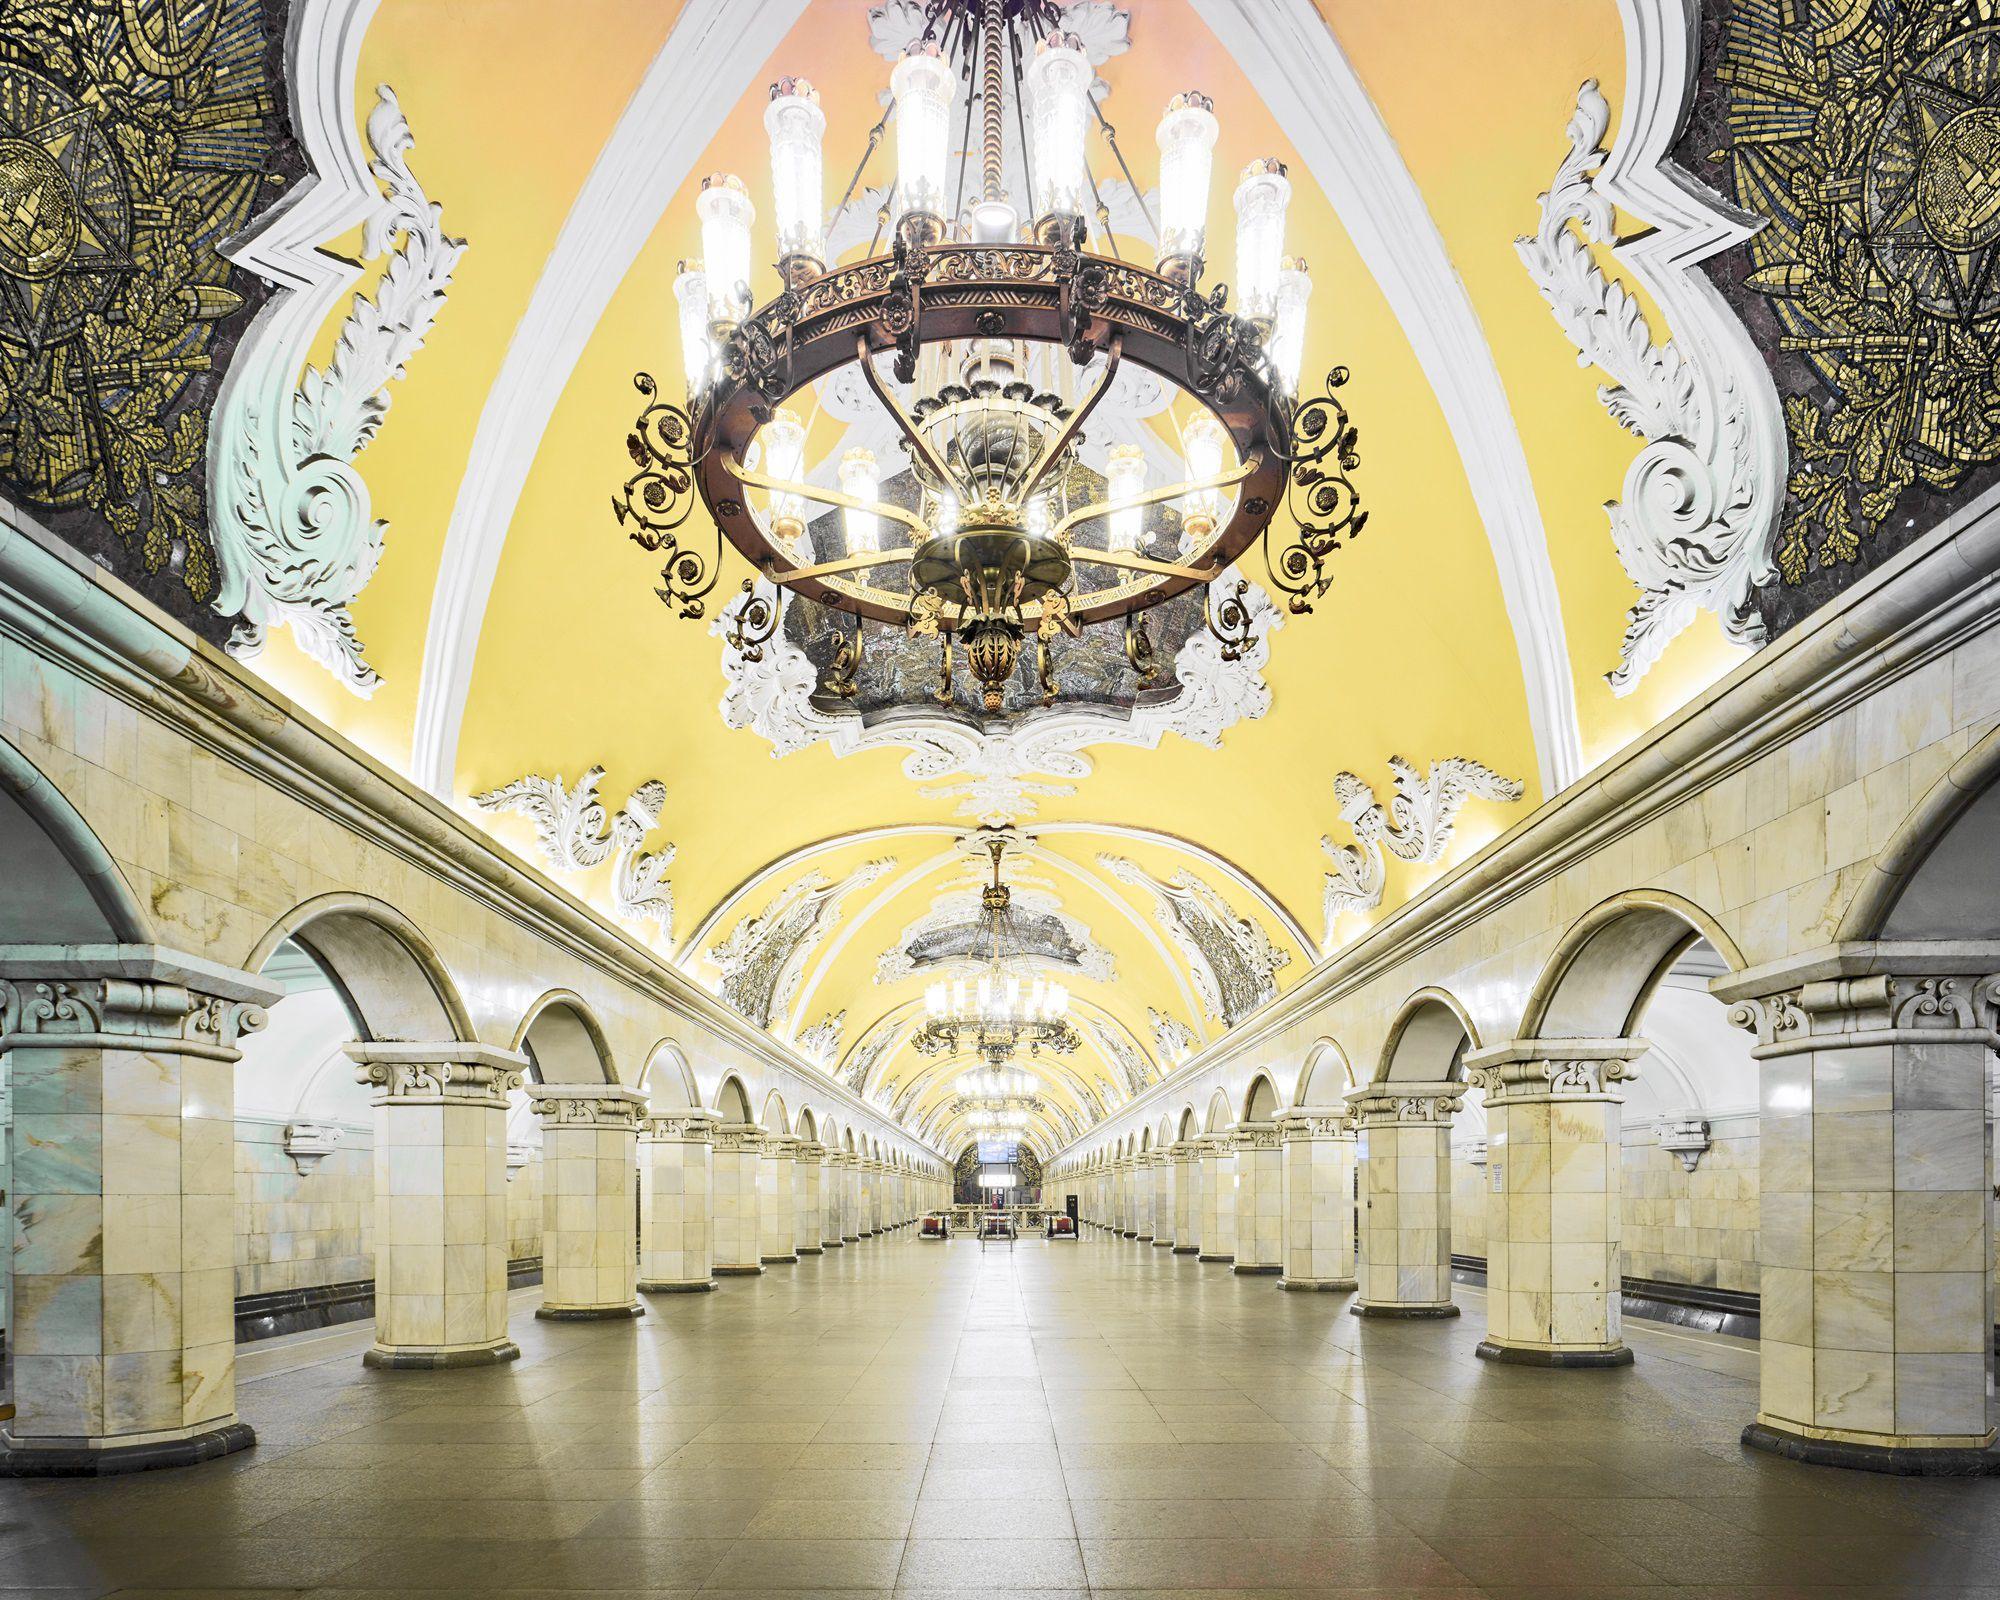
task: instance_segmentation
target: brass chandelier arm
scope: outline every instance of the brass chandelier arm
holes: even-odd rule
[[[918,431],[914,423],[874,367],[867,338],[865,334],[856,337],[857,362],[867,382],[896,425],[909,448],[940,485],[948,486],[964,498],[969,498],[956,477],[950,473],[929,443]]]
[[[851,554],[832,561],[802,566],[785,573],[772,572],[768,576],[771,581],[782,586],[893,564],[908,562],[912,554],[909,548]]]
[[[1262,456],[1254,454],[1234,467],[1206,478],[1168,485],[1133,496],[1083,507],[1066,515],[1053,528],[1051,536],[1062,540],[1074,526],[1121,511],[1170,501],[1195,492],[1232,486],[1250,476],[1261,464]],[[1092,550],[1083,559],[1103,559],[1107,553]]]
[[[857,499],[842,492],[800,481],[776,479],[739,465],[732,460],[726,463],[731,474],[745,485],[776,493],[791,494],[830,506],[867,512],[901,524],[919,535],[928,535],[929,529],[922,519],[907,509],[884,502]],[[908,551],[890,552],[892,558],[907,559]]]
[[[1161,576],[1185,578],[1203,584],[1212,582],[1222,570],[1214,566],[1196,567],[1159,561],[1132,553],[1086,548],[1072,552],[1076,564],[1100,564],[1121,569]]]
[[[1032,466],[1018,494],[1023,501],[1035,491],[1079,432],[1089,416],[1105,396],[1118,370],[1122,356],[1123,340],[1121,335],[1110,340],[1104,371],[1093,389],[1074,409],[1062,428],[1052,438]]]

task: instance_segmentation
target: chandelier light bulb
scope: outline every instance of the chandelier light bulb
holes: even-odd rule
[[[889,79],[894,103],[898,166],[895,205],[898,226],[913,216],[932,219],[933,229],[940,227],[946,204],[946,182],[950,143],[950,113],[954,76],[935,41],[921,41],[902,53]]]
[[[824,268],[822,145],[827,122],[816,89],[805,78],[787,76],[772,85],[764,122],[770,144],[773,179],[776,240],[782,271],[795,285],[818,275]]]
[[[879,499],[879,477],[876,456],[865,447],[856,447],[844,452],[838,470],[841,491],[853,499],[874,501]],[[879,519],[875,513],[848,507],[842,511],[845,542],[849,553],[876,552],[879,548]]]
[[[1275,377],[1286,393],[1295,394],[1302,365],[1308,303],[1313,289],[1304,260],[1287,257],[1279,272],[1274,329],[1268,342],[1268,352]]]
[[[805,428],[798,414],[789,408],[778,406],[760,432],[765,474],[771,478],[798,481],[804,476],[805,456]],[[771,513],[774,533],[794,548],[802,545],[806,530],[804,497],[792,492],[772,492]]]
[[[1222,471],[1225,442],[1224,430],[1211,413],[1204,409],[1196,412],[1182,429],[1182,444],[1185,476],[1188,481],[1195,482],[1214,477]],[[1220,508],[1219,489],[1209,487],[1192,491],[1181,498],[1184,536],[1189,543],[1198,546],[1214,534]]]
[[[1292,189],[1283,162],[1272,157],[1251,161],[1244,169],[1233,196],[1236,214],[1236,278],[1239,314],[1268,329],[1276,318],[1279,277],[1284,254],[1285,220]]]
[[[709,335],[710,321],[706,274],[698,267],[684,265],[675,278],[674,291],[688,392],[697,397],[707,390],[713,370],[713,346]]]
[[[735,327],[750,305],[749,283],[752,269],[752,229],[756,210],[740,177],[719,172],[704,178],[696,201],[709,297],[710,324],[725,329]]]
[[[1195,90],[1171,98],[1158,128],[1160,208],[1159,270],[1190,284],[1198,274],[1198,264],[1203,254],[1214,148],[1220,130],[1211,99]]]
[[[1052,217],[1083,217],[1087,174],[1085,147],[1094,71],[1079,37],[1058,29],[1038,42],[1027,71],[1027,85],[1033,109],[1033,167],[1036,193],[1033,198],[1037,222]]]
[[[1107,452],[1106,479],[1106,498],[1113,504],[1143,493],[1145,486],[1145,453],[1139,445],[1127,443],[1112,446]],[[1145,508],[1133,506],[1112,511],[1107,520],[1107,544],[1110,549],[1129,553],[1137,551],[1141,546]]]

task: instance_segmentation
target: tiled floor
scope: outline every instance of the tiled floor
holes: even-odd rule
[[[902,1234],[724,1285],[708,1297],[660,1297],[638,1324],[541,1324],[521,1295],[513,1324],[526,1356],[510,1368],[438,1374],[364,1372],[361,1329],[250,1351],[241,1407],[264,1441],[256,1451],[194,1469],[108,1483],[0,1486],[0,1595],[141,1593],[465,1596],[706,1591],[1036,1594],[1650,1595],[1678,1585],[1711,1596],[1842,1594],[2000,1596],[2000,1483],[1899,1481],[1794,1465],[1740,1451],[1735,1436],[1754,1406],[1754,1351],[1733,1342],[1638,1330],[1639,1364],[1619,1372],[1540,1372],[1478,1363],[1479,1300],[1456,1323],[1363,1324],[1345,1314],[1345,1296],[1281,1294],[1270,1281],[1106,1238],[982,1254],[975,1243],[927,1244]]]

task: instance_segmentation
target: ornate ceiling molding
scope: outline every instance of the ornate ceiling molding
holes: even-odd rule
[[[1381,117],[1313,0],[1189,0],[1252,83],[1258,84],[1280,127],[1310,168],[1400,324],[1431,384],[1459,451],[1474,500],[1486,528],[1521,663],[1543,794],[1553,794],[1582,774],[1582,755],[1562,614],[1538,502],[1506,392],[1473,306],[1419,190]]]
[[[797,1049],[807,1059],[830,1074],[839,1055],[840,1039],[845,1026],[848,1013],[844,1008],[838,1012],[825,1015],[817,1022],[799,1033],[794,1041]]]
[[[1069,796],[1094,768],[1085,751],[1100,744],[1155,749],[1169,732],[1214,749],[1234,724],[1266,715],[1272,698],[1262,674],[1269,659],[1269,637],[1284,619],[1261,586],[1245,580],[1250,641],[1233,660],[1225,659],[1220,642],[1206,628],[1191,633],[1175,654],[1174,672],[1182,688],[1169,702],[1136,704],[1125,717],[1102,708],[1074,705],[1024,715],[1002,733],[983,733],[961,721],[919,709],[868,726],[859,711],[826,712],[811,702],[818,685],[817,668],[780,625],[766,642],[731,646],[727,617],[718,617],[709,630],[724,642],[720,661],[726,684],[720,707],[727,726],[753,731],[770,742],[777,757],[824,742],[838,758],[873,749],[905,749],[902,771],[930,799],[957,799],[957,815],[996,826],[1033,815],[1039,798]],[[751,594],[752,602],[789,608],[790,596],[760,579]]]
[[[1324,879],[1325,950],[1337,943],[1338,919],[1343,912],[1366,912],[1381,904],[1386,881],[1384,851],[1412,864],[1432,864],[1441,860],[1452,837],[1458,813],[1472,797],[1513,803],[1522,797],[1525,786],[1468,757],[1450,757],[1434,762],[1426,774],[1398,754],[1387,758],[1397,792],[1386,810],[1366,783],[1348,770],[1335,774],[1334,787],[1342,820],[1349,825],[1356,843],[1345,846],[1324,835],[1320,841],[1334,868]]]
[[[709,947],[706,955],[719,969],[718,991],[721,999],[755,1025],[766,1028],[790,1005],[811,953],[838,921],[840,902],[893,868],[894,858],[879,858],[862,863],[837,883],[815,868],[780,892],[758,913],[741,920],[727,938]]]
[[[1751,591],[1776,577],[1775,536],[1783,489],[1781,410],[1768,372],[1720,295],[1692,263],[1747,236],[1756,225],[1712,201],[1718,222],[1702,232],[1703,249],[1690,259],[1685,244],[1645,281],[1668,309],[1674,336],[1656,344],[1639,303],[1598,268],[1590,247],[1616,244],[1615,210],[1597,182],[1610,167],[1602,147],[1610,110],[1594,79],[1583,84],[1566,130],[1569,147],[1541,204],[1538,232],[1515,242],[1523,263],[1585,366],[1594,364],[1613,381],[1598,388],[1598,398],[1614,419],[1646,443],[1626,472],[1622,500],[1607,504],[1615,550],[1641,598],[1630,610],[1618,666],[1605,675],[1615,694],[1628,694],[1700,608],[1715,611],[1731,641],[1754,648],[1768,637]],[[1693,179],[1672,186],[1682,214],[1699,203]],[[1651,116],[1641,130],[1672,139],[1680,122]],[[1733,345],[1713,338],[1718,320],[1726,320],[1737,333]],[[1769,458],[1772,444],[1781,452],[1775,474]]]
[[[458,742],[481,630],[505,539],[548,421],[605,307],[727,114],[746,98],[771,53],[804,11],[806,0],[689,0],[596,161],[569,212],[485,400],[447,531],[430,614],[413,740],[412,775],[421,786],[446,799],[453,791]]]
[[[1182,1064],[1201,1047],[1201,1039],[1183,1020],[1149,1007],[1148,1016],[1153,1038],[1154,1054],[1169,1073]]]
[[[1230,1026],[1277,997],[1276,973],[1290,963],[1290,953],[1277,948],[1262,927],[1252,919],[1237,916],[1212,886],[1184,868],[1163,881],[1127,858],[1102,852],[1097,861],[1116,879],[1152,893],[1156,915],[1186,959],[1209,1017]]]
[[[665,799],[665,786],[659,779],[647,780],[632,791],[625,806],[609,819],[596,790],[606,771],[601,765],[589,768],[574,787],[566,786],[562,776],[527,775],[473,797],[475,804],[488,811],[524,815],[533,823],[543,860],[552,871],[583,871],[613,860],[612,907],[618,916],[656,922],[662,941],[671,941],[673,913],[672,891],[664,877],[676,851],[671,843],[652,853],[640,847],[659,822]]]
[[[977,949],[983,949],[990,920],[981,903],[984,880],[976,875],[933,899],[931,909],[904,928],[877,962],[876,983],[891,983],[914,977],[964,971],[979,960]],[[1025,967],[1100,983],[1114,982],[1117,972],[1112,954],[1098,942],[1088,926],[1063,910],[1061,898],[1042,880],[1017,876],[1010,884],[1012,895],[1010,915],[1039,923],[1051,936],[1046,948],[1005,951],[1008,960],[1021,962]],[[974,949],[937,948],[950,945],[953,935],[970,935]]]

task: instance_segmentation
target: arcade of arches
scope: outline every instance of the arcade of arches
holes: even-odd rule
[[[0,1593],[941,1592],[1996,1593],[2000,1240],[2000,323],[1989,120],[2000,91],[1990,6],[1919,0],[566,0],[240,0],[0,7],[0,1365]],[[1021,546],[1185,585],[1134,623],[1012,606],[975,624],[974,585],[893,627],[841,611],[961,509],[959,406],[1047,420],[1070,493],[1106,497]],[[921,333],[1015,257],[1064,273],[1057,342],[993,308],[955,341]],[[1087,216],[1013,217],[997,196],[1056,183],[1029,158],[1089,108]],[[820,368],[814,284],[881,280],[850,364]],[[950,223],[915,205],[924,110],[980,201]],[[751,318],[697,275],[748,206]],[[1281,551],[1351,489],[1367,537]],[[1027,29],[1019,69],[966,70],[978,28]],[[675,417],[684,365],[704,452],[680,474]],[[731,542],[768,510],[800,563]],[[1149,332],[1094,275],[1155,285]],[[1273,514],[1270,559],[1211,533]],[[1214,172],[1187,221],[1187,128]],[[1283,597],[1317,559],[1336,579],[1299,609]],[[1196,470],[1219,418],[1240,460]],[[771,218],[812,236],[776,269]]]

